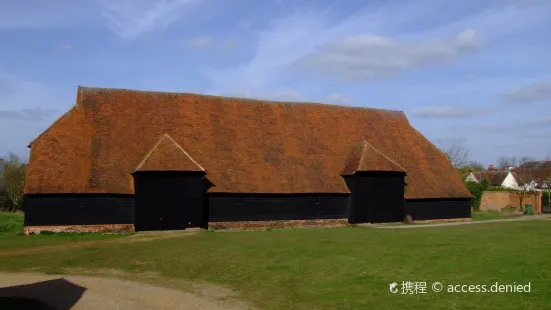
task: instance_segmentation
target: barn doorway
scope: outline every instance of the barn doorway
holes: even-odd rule
[[[404,179],[405,173],[399,172],[357,172],[352,178],[348,178],[347,183],[351,191],[351,202],[349,218],[349,223],[377,223],[400,222],[404,219]]]
[[[133,174],[134,178],[135,196],[135,208],[134,225],[136,231],[179,230],[195,227],[206,227],[208,219],[208,207],[206,197],[207,184],[204,172],[137,172]]]
[[[373,178],[370,185],[372,194],[369,200],[369,218],[370,222],[375,223],[400,222],[404,220],[404,177],[402,173],[387,172],[378,174],[377,177]]]

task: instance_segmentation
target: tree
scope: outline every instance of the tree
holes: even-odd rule
[[[519,166],[525,163],[535,161],[535,159],[530,157],[525,156],[520,158],[518,163],[519,165]]]
[[[470,150],[467,145],[465,139],[454,139],[447,142],[442,142],[438,143],[439,149],[446,155],[448,159],[455,168],[465,167],[469,162],[469,158],[471,154]]]
[[[470,170],[471,171],[482,171],[484,170],[484,166],[481,162],[475,161],[471,161],[470,163],[469,161],[468,167]]]
[[[2,159],[0,159],[0,210],[3,209],[5,202],[4,182],[4,163]]]
[[[517,165],[517,157],[515,156],[500,156],[498,160],[498,166],[499,168],[503,168],[516,167]]]
[[[26,175],[26,171],[27,165],[21,161],[20,157],[15,154],[10,153],[4,165],[4,184],[6,193],[11,205],[8,206],[8,211],[13,211],[21,209],[24,196],[24,191]]]
[[[519,187],[510,191],[515,194],[519,202],[520,211],[524,212],[524,200],[528,194],[535,192],[531,187],[531,181],[532,183],[531,175],[532,177],[531,169],[527,170],[529,171],[518,172],[515,174],[515,178],[519,185]]]

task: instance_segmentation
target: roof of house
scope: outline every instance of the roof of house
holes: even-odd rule
[[[542,183],[544,181],[551,181],[551,168],[514,168],[513,172],[517,181],[520,185],[534,181],[538,183]]]
[[[501,186],[505,179],[508,175],[511,172],[507,171],[493,171],[487,170],[489,171],[481,171],[473,172],[474,177],[480,182],[484,180],[488,181],[491,185],[496,186]]]
[[[531,162],[526,162],[516,168],[517,169],[551,169],[551,161],[529,161]]]
[[[401,169],[407,171],[408,185],[406,198],[434,198],[471,197],[459,176],[441,151],[410,125],[404,113],[399,111],[308,103],[288,103],[181,93],[173,93],[78,87],[77,104],[30,144],[31,150],[26,193],[107,193],[134,194],[132,173],[143,162],[143,167],[174,169],[190,166],[203,168],[211,184],[210,192],[243,193],[350,193],[341,175],[358,144],[364,142],[356,169]],[[169,157],[166,161],[160,158],[164,154]],[[184,161],[177,164],[171,161]]]

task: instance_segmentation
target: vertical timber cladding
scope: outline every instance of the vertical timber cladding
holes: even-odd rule
[[[406,202],[405,209],[406,213],[411,215],[413,220],[449,219],[464,218],[471,218],[471,213],[470,198],[448,198],[446,199],[408,199]]]
[[[405,173],[401,172],[357,172],[352,176],[346,176],[345,180],[351,191],[351,209],[349,219],[349,223],[364,223],[369,222],[373,223],[394,222],[401,222],[404,217],[404,191],[405,185],[404,181]]]
[[[24,217],[25,226],[50,226],[73,225],[91,225],[114,224],[134,224],[134,195],[94,194],[32,194],[25,196],[24,206],[25,218]]]
[[[349,194],[211,194],[209,196],[209,220],[213,222],[220,221],[255,221],[288,220],[331,219],[340,219],[348,217],[349,203],[348,198]]]
[[[208,188],[208,183],[204,172],[134,172],[135,200],[135,227],[136,231],[152,230],[172,230],[183,229],[191,227],[197,227],[206,228],[208,224],[208,201],[206,198],[206,192]]]

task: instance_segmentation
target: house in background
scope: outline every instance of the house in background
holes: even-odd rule
[[[551,189],[551,161],[534,161],[532,162],[527,162],[518,167],[512,167],[498,170],[492,165],[489,166],[488,170],[479,172],[470,172],[465,181],[468,182],[475,182],[479,183],[486,179],[492,186],[498,186],[506,188],[516,189],[525,188],[529,190],[540,191],[546,191]]]
[[[468,182],[475,182],[479,183],[484,181],[484,180],[488,181],[491,186],[496,186],[513,189],[519,189],[519,184],[516,179],[514,172],[508,171],[486,170],[488,171],[470,172],[465,181]]]
[[[313,220],[317,222],[336,220],[353,223],[402,221],[405,215],[411,215],[414,220],[439,219],[463,219],[471,217],[470,199],[471,195],[444,153],[412,126],[402,111],[308,103],[277,102],[194,94],[79,87],[75,106],[32,142],[25,191],[25,231],[30,232],[45,230],[99,231],[168,230],[238,223]]]
[[[514,172],[520,185],[525,184],[532,190],[541,191],[546,191],[551,189],[551,161],[530,161],[532,162],[527,162],[511,170]]]

